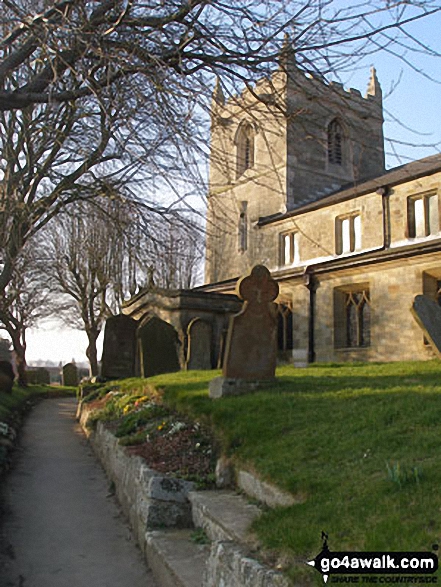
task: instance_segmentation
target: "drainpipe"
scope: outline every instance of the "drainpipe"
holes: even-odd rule
[[[305,285],[309,291],[309,300],[308,323],[308,363],[314,363],[316,358],[315,347],[315,316],[316,294],[317,288],[319,287],[319,283],[316,277],[313,273],[313,269],[306,267],[304,275],[304,281]]]
[[[377,189],[376,192],[378,194],[382,197],[383,236],[383,249],[389,249],[391,242],[391,231],[390,212],[390,208],[389,195],[390,191],[389,186],[385,185]]]

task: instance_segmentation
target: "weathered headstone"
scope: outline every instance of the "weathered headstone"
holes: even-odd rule
[[[8,361],[11,362],[12,360],[11,344],[9,340],[4,338],[0,337],[0,360],[4,361]]]
[[[187,370],[209,370],[212,368],[211,359],[212,335],[212,328],[210,323],[198,318],[194,318],[189,324],[187,328],[188,340],[188,344],[186,366]]]
[[[222,377],[214,379],[210,384],[210,397],[215,398],[225,395],[236,395],[256,389],[266,382],[274,379],[277,360],[277,314],[275,301],[279,290],[278,285],[272,278],[270,273],[266,267],[259,265],[254,267],[249,275],[240,279],[236,287],[236,294],[245,301],[241,312],[231,318],[228,332],[222,373]]]
[[[423,331],[425,336],[438,356],[441,358],[441,307],[435,302],[429,298],[423,295],[417,295],[414,300],[411,311],[415,319]]]
[[[106,379],[116,379],[132,377],[136,375],[136,331],[138,326],[138,322],[126,315],[121,314],[107,318],[105,326],[101,370],[101,376]]]
[[[180,370],[179,356],[178,351],[179,339],[178,334],[173,326],[158,317],[154,316],[147,319],[138,329],[137,333],[139,345],[141,376],[147,377],[162,373],[174,372]]]
[[[0,392],[11,393],[15,376],[12,365],[9,361],[5,360],[0,360]]]
[[[73,363],[69,363],[64,365],[62,371],[62,385],[67,386],[74,386],[74,387],[78,386],[79,380],[78,375],[78,371],[77,366]]]
[[[51,384],[50,372],[44,367],[40,367],[27,370],[26,373],[27,382],[31,384]]]

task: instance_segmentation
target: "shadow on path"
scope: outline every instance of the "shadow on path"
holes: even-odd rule
[[[42,402],[34,408],[24,427],[16,465],[7,477],[0,496],[3,513],[0,531],[0,587],[156,587],[114,498],[109,495],[108,481],[74,418],[76,403],[74,399],[51,399]]]

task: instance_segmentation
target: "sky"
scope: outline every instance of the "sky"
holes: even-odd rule
[[[409,31],[420,44],[421,50],[419,55],[407,53],[404,58],[412,62],[412,66],[407,64],[390,54],[374,54],[357,64],[357,72],[350,74],[341,74],[341,80],[346,88],[352,87],[358,89],[364,95],[368,84],[371,66],[375,66],[378,78],[382,87],[384,100],[384,133],[386,140],[386,164],[388,168],[431,155],[441,151],[441,57],[427,55],[426,47],[441,55],[441,14],[439,14],[413,24]],[[36,329],[30,329],[27,334],[27,358],[29,363],[40,359],[66,363],[74,359],[77,363],[87,361],[85,353],[87,338],[84,332],[58,326],[53,322]],[[102,333],[99,340],[99,357],[101,356]],[[392,143],[387,140],[392,138],[396,141]]]

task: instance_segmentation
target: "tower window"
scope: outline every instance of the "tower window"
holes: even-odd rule
[[[343,164],[343,130],[341,125],[338,120],[334,119],[328,126],[327,140],[328,152],[328,162],[332,164],[342,166]]]
[[[242,201],[240,207],[238,227],[238,252],[244,252],[247,250],[248,240],[248,231],[247,208],[247,201]]]
[[[247,169],[254,167],[254,132],[253,127],[248,122],[239,127],[236,139],[237,158],[236,169],[236,174],[238,179]]]

